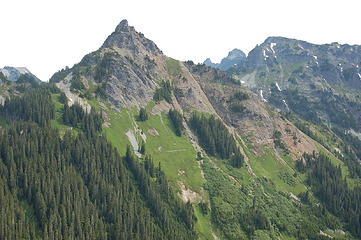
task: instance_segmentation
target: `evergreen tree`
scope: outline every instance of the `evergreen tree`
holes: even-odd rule
[[[140,108],[139,115],[139,119],[140,121],[144,121],[148,120],[148,114],[145,108],[141,107],[143,108]]]
[[[168,114],[171,120],[175,130],[176,135],[178,136],[182,136],[182,132],[184,129],[183,122],[183,118],[181,114],[176,110],[170,109]]]

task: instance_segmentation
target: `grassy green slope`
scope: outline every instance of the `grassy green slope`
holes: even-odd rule
[[[149,114],[149,120],[142,122],[137,120],[138,111],[135,109],[130,110],[122,109],[119,113],[111,110],[106,111],[109,118],[110,125],[104,129],[106,136],[117,148],[121,154],[125,153],[126,146],[131,144],[125,132],[139,127],[142,132],[146,135],[146,154],[151,154],[156,165],[160,163],[163,170],[174,189],[178,189],[180,195],[180,187],[179,183],[182,182],[186,187],[198,193],[203,200],[208,198],[206,192],[202,190],[204,183],[201,173],[201,169],[196,160],[196,152],[186,136],[178,137],[175,133],[167,113],[163,113],[159,115],[155,115]],[[193,203],[195,214],[198,220],[196,226],[200,239],[213,239],[212,232],[212,227],[209,215],[202,215],[197,203]],[[142,139],[138,131],[135,135],[139,144]],[[147,106],[148,113],[154,105],[153,102]],[[154,134],[155,130],[159,134]]]
[[[63,109],[64,105],[59,101],[60,94],[52,94],[51,97],[53,102],[55,106],[55,119],[51,120],[51,126],[55,128],[59,129],[60,133],[63,134],[68,130],[70,130],[73,132],[71,133],[77,134],[77,129],[74,129],[64,124],[62,119]]]

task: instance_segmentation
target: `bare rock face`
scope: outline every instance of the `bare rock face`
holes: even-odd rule
[[[135,31],[134,27],[128,25],[128,20],[122,20],[116,28],[114,32],[110,35],[104,43],[102,48],[112,48],[127,49],[135,56],[143,57],[148,54],[152,56],[161,55],[162,51],[158,48],[154,42],[146,38],[145,38],[143,34]]]
[[[124,107],[129,107],[146,105],[153,97],[154,91],[158,86],[157,82],[163,79],[167,80],[169,77],[164,66],[167,58],[162,53],[155,43],[148,39],[141,33],[137,32],[132,26],[129,26],[127,20],[123,20],[116,28],[114,32],[108,37],[100,49],[85,56],[79,64],[76,64],[73,68],[66,70],[62,70],[66,73],[61,76],[62,71],[56,73],[52,78],[54,82],[63,81],[65,77],[72,73],[73,79],[70,81],[80,81],[87,88],[94,85],[102,91],[102,97],[117,108]],[[93,95],[100,91],[95,90]]]

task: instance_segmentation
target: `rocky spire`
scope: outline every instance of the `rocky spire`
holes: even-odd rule
[[[114,47],[131,50],[134,55],[145,55],[141,57],[148,55],[155,55],[162,54],[162,51],[157,47],[155,43],[148,39],[141,33],[137,32],[133,27],[128,25],[128,21],[124,18],[118,25],[113,33],[107,38],[102,47],[105,48],[109,48]]]
[[[127,32],[129,31],[129,27],[128,22],[126,19],[123,19],[118,25],[115,30],[115,32]]]

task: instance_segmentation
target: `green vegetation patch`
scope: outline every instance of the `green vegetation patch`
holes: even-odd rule
[[[167,71],[170,75],[176,76],[182,73],[181,67],[179,61],[171,58],[168,58],[166,61],[166,65]]]

